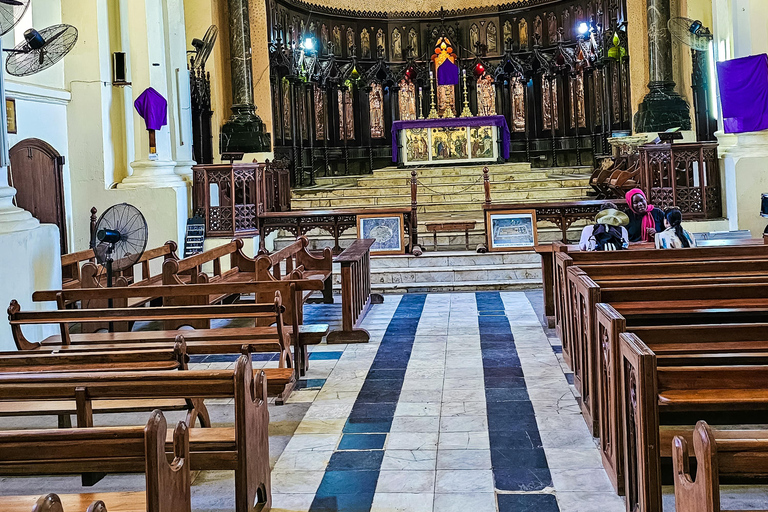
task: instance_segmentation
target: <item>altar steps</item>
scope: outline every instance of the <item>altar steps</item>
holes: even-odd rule
[[[410,205],[411,169],[386,168],[374,171],[372,175],[357,177],[338,177],[318,178],[316,186],[293,190],[292,207],[298,209],[372,208]],[[522,203],[526,202],[576,200],[584,198],[591,189],[588,185],[590,167],[566,167],[546,169],[532,169],[529,164],[500,164],[491,166],[490,178],[492,201],[499,203]],[[482,166],[464,167],[418,168],[418,213],[481,212],[481,206],[484,201]]]

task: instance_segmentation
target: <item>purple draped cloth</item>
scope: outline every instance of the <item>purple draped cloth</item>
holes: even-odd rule
[[[768,129],[768,55],[762,54],[717,63],[718,77],[724,121],[724,132],[729,133],[737,133],[757,131]]]
[[[486,116],[459,118],[433,119],[407,120],[400,120],[392,122],[392,158],[393,162],[398,162],[399,140],[399,132],[404,129],[423,128],[454,127],[472,127],[493,126],[498,127],[500,131],[501,155],[504,159],[509,159],[510,143],[510,132],[505,117],[501,115]]]
[[[138,113],[145,121],[147,130],[159,130],[167,124],[167,101],[161,94],[151,87],[148,88],[135,100],[134,105]]]
[[[450,59],[446,59],[437,69],[437,86],[450,85],[459,85],[459,68]]]

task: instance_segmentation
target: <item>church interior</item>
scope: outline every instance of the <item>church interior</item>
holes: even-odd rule
[[[389,0],[0,0],[0,128],[0,300],[8,315],[0,323],[0,511],[7,512],[704,512],[768,510],[768,94],[768,1],[757,0]]]

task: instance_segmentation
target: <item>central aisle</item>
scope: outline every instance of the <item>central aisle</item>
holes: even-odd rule
[[[551,344],[524,292],[482,292],[470,293],[386,296],[385,304],[374,306],[364,322],[373,342],[363,345],[315,347],[306,389],[296,392],[289,402],[312,402],[278,460],[272,473],[273,511],[360,512],[374,511],[443,512],[462,511],[483,512],[624,511],[623,500],[615,495],[603,470],[598,451],[586,427],[558,357],[559,346]]]

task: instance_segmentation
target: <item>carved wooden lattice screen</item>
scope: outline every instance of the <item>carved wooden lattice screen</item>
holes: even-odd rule
[[[715,218],[722,217],[721,186],[716,143],[683,143],[679,144],[649,144],[639,147],[642,166],[641,185],[650,203],[662,209],[674,206],[680,208],[685,219]]]

